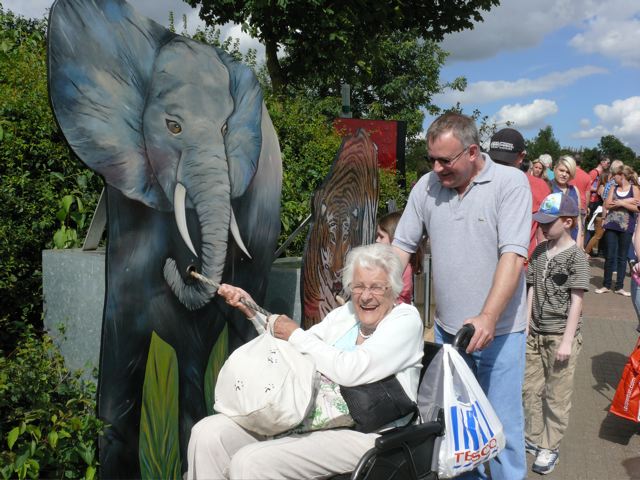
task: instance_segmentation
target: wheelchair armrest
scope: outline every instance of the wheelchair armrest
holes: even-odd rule
[[[437,420],[425,423],[397,428],[382,433],[375,441],[375,446],[378,451],[382,451],[399,447],[408,442],[413,442],[423,440],[427,437],[432,436],[441,436],[444,432],[443,424]]]

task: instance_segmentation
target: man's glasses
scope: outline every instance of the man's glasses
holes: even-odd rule
[[[351,287],[351,291],[353,295],[362,295],[367,289],[373,296],[381,296],[385,293],[389,286],[375,284],[368,287],[363,285],[358,284]]]
[[[451,167],[470,147],[466,147],[459,153],[452,158],[439,158],[427,156],[428,161],[433,165],[437,162],[443,167]]]

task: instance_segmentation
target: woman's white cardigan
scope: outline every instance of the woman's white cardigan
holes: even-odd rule
[[[395,374],[411,400],[416,400],[423,352],[423,326],[419,313],[415,307],[402,303],[395,306],[392,310],[378,325],[372,336],[352,351],[343,351],[331,346],[349,331],[357,322],[354,308],[351,301],[333,310],[319,323],[307,330],[300,329],[294,330],[288,341],[299,351],[310,355],[315,361],[316,370],[340,385],[353,386],[374,382]]]

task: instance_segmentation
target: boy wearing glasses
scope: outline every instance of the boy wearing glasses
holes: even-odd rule
[[[524,374],[526,311],[526,296],[523,267],[527,255],[531,222],[531,192],[525,174],[518,169],[498,164],[480,150],[478,133],[474,120],[466,116],[451,112],[440,116],[428,129],[427,142],[433,170],[418,181],[412,190],[406,207],[395,233],[393,244],[405,265],[419,244],[425,229],[431,241],[434,292],[437,306],[435,332],[436,341],[449,343],[464,323],[472,323],[476,331],[467,349],[467,359],[504,426],[507,448],[495,459],[490,461],[492,479],[514,480],[527,478],[527,467],[524,448],[524,421],[522,403],[522,382]],[[485,478],[484,467],[480,467],[465,478]]]

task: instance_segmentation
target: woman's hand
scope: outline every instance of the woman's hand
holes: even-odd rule
[[[632,269],[632,273],[635,273],[636,275],[640,275],[640,262],[636,262],[633,266]]]
[[[270,322],[274,322],[272,326],[273,328],[273,336],[280,339],[284,340],[288,340],[290,336],[296,329],[300,328],[298,324],[287,316],[285,315],[280,315],[276,317],[270,317]]]
[[[253,318],[256,312],[240,302],[243,299],[250,301],[251,303],[255,303],[249,294],[241,288],[226,284],[221,284],[217,292],[218,295],[225,299],[226,303],[238,309],[248,318]]]

